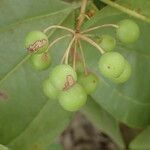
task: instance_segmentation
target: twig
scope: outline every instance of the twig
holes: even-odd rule
[[[76,58],[77,46],[77,39],[75,39],[74,46],[73,59],[73,68],[75,71],[76,67]]]
[[[78,19],[76,28],[76,32],[79,32],[80,30],[80,28],[85,18],[85,13],[86,7],[88,0],[82,0],[82,2],[80,12]]]
[[[99,50],[101,54],[105,53],[103,49],[96,43],[91,39],[83,35],[79,34],[78,37],[79,38],[80,38],[89,43],[95,47]]]
[[[65,58],[65,64],[68,64],[68,59],[70,50],[73,43],[76,37],[74,36],[70,42],[67,49],[63,58]],[[62,60],[63,60],[63,59],[62,58]]]
[[[110,0],[99,0],[111,6],[112,7],[113,7],[127,14],[139,19],[144,21],[150,23],[150,18],[140,14],[135,11],[132,10],[128,8],[122,6],[118,4],[117,3]]]
[[[118,25],[112,24],[106,24],[102,25],[90,28],[81,32],[82,33],[86,33],[100,28],[105,27],[111,27],[118,28]]]
[[[49,44],[47,51],[56,43],[62,39],[68,37],[72,35],[68,34],[63,36],[62,36],[56,39]]]
[[[78,42],[81,53],[83,63],[85,75],[87,75],[86,63],[84,54],[82,46],[80,41],[78,39]]]
[[[54,26],[50,26],[46,28],[43,32],[45,33],[52,29],[57,28],[65,30],[70,32],[74,34],[75,33],[74,30],[71,29],[63,26],[55,25]]]

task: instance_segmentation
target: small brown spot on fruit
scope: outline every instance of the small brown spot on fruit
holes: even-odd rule
[[[75,81],[71,75],[68,75],[66,78],[66,80],[63,90],[66,90],[73,86],[75,83]]]

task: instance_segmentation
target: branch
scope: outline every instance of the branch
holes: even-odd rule
[[[45,33],[52,29],[57,28],[65,30],[70,32],[74,34],[74,30],[71,29],[66,27],[57,25],[52,25],[54,26],[50,26],[46,28],[43,32]]]
[[[76,38],[75,35],[71,40],[65,53],[64,57],[66,57],[65,60],[65,64],[68,64],[69,53],[72,45],[74,42]]]
[[[79,38],[80,38],[85,41],[89,43],[99,50],[101,54],[104,54],[105,52],[98,44],[91,39],[83,35],[79,34],[78,37]]]
[[[150,23],[150,18],[147,17],[138,13],[137,12],[130,9],[122,6],[110,0],[99,0],[111,6],[112,7],[113,7],[127,14],[139,19],[145,21],[145,22]]]
[[[118,28],[118,26],[114,24],[105,24],[103,25],[98,26],[91,28],[90,28],[81,32],[82,33],[86,33],[100,28],[107,27],[111,27]]]
[[[83,63],[85,75],[86,74],[87,76],[88,72],[87,74],[86,63],[85,58],[82,46],[80,41],[78,39],[78,42],[81,53]]]
[[[82,0],[82,2],[80,12],[77,23],[76,30],[78,33],[80,30],[80,28],[85,18],[85,13],[86,7],[88,0]]]
[[[62,39],[66,38],[67,37],[72,36],[69,34],[62,36],[56,39],[49,44],[47,51],[55,44]]]

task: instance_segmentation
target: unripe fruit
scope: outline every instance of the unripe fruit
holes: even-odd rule
[[[126,60],[125,62],[125,66],[124,70],[121,75],[117,78],[113,78],[113,81],[116,83],[124,83],[125,82],[130,78],[131,74],[131,66]]]
[[[45,52],[47,50],[49,42],[48,43],[48,38],[43,32],[39,31],[34,31],[30,32],[27,36],[25,40],[25,45],[28,51],[32,53],[37,53],[39,54]]]
[[[81,85],[77,84],[73,85],[72,87],[65,91],[62,91],[59,96],[59,102],[64,109],[68,111],[76,111],[80,109],[83,105],[85,105],[87,98],[86,92],[84,90]]]
[[[99,62],[99,68],[101,73],[106,77],[110,78],[114,78],[114,77],[116,78],[120,76],[124,69],[125,64],[125,60],[123,56],[117,52],[108,52],[104,54],[103,54],[100,59]]]
[[[140,31],[138,26],[134,21],[127,19],[123,20],[118,23],[119,28],[117,28],[117,36],[120,41],[124,43],[131,43],[137,40],[140,34]]]
[[[31,63],[33,67],[37,70],[44,70],[48,68],[50,66],[51,62],[51,58],[49,54],[47,53],[43,53],[41,54],[35,54],[31,56]]]
[[[90,94],[95,91],[98,84],[98,78],[95,74],[91,73],[90,73],[86,75],[84,74],[80,75],[78,78],[78,83],[82,85],[87,94]]]
[[[105,50],[103,51],[109,52],[107,51],[111,51],[115,48],[116,44],[116,41],[112,36],[108,35],[102,35],[97,41],[100,46]]]
[[[67,89],[71,86],[77,81],[77,77],[76,73],[72,67],[71,66],[62,64],[63,65],[59,65],[55,67],[52,71],[51,75],[50,76],[51,82],[56,89],[63,90]]]
[[[51,84],[50,79],[48,79],[44,81],[43,84],[43,90],[45,95],[51,99],[57,99],[57,98],[59,94],[58,90]]]

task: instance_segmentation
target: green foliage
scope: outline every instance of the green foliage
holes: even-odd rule
[[[0,144],[0,150],[10,150],[8,148]]]
[[[44,1],[30,0],[21,1],[19,0],[5,0],[1,1],[0,12],[0,64],[0,143],[13,150],[32,150],[37,149],[41,150],[46,149],[50,149],[49,146],[65,127],[68,123],[72,114],[63,110],[57,102],[50,100],[43,94],[42,87],[43,80],[48,75],[51,68],[44,72],[34,71],[30,65],[28,56],[24,46],[24,39],[29,32],[35,30],[42,30],[48,26],[56,24],[60,25],[62,24],[69,27],[74,27],[74,17],[72,13],[77,6],[65,3],[58,0],[42,0]],[[82,29],[107,23],[117,23],[121,20],[131,18],[136,21],[139,26],[141,33],[140,37],[135,43],[126,45],[119,42],[116,47],[116,51],[122,54],[128,61],[131,65],[132,69],[132,74],[129,81],[121,85],[114,84],[107,79],[100,75],[99,76],[101,82],[98,86],[97,90],[92,94],[92,101],[89,100],[88,103],[83,110],[97,126],[103,129],[120,147],[124,147],[118,127],[118,120],[132,127],[144,127],[150,125],[150,105],[149,101],[150,97],[150,80],[149,76],[150,72],[150,63],[149,59],[150,55],[149,46],[149,34],[150,30],[148,22],[150,13],[149,1],[145,0],[118,0],[118,4],[122,5],[130,9],[134,12],[131,16],[128,16],[129,12],[127,9],[123,10],[126,14],[113,8],[108,6],[102,10],[94,17],[85,23]],[[83,42],[83,50],[85,50],[86,60],[89,67],[98,74],[98,62],[100,55],[93,47]],[[53,57],[53,66],[59,64],[63,54],[68,44],[69,40],[68,38],[64,39],[51,49],[51,53]],[[138,146],[143,150],[142,148],[149,148],[149,144],[147,140],[149,137],[149,128],[130,144],[131,149],[137,148]],[[59,30],[54,30],[48,34],[48,36],[50,41],[61,35],[66,33]],[[112,36],[116,36],[116,31],[112,29],[105,29],[99,30],[98,34],[109,34]],[[139,14],[144,16],[144,19],[135,15],[134,14]],[[0,145],[2,150],[8,149],[1,145]],[[97,31],[93,32],[93,34],[97,35]],[[109,114],[104,111],[103,109],[107,110]]]
[[[117,121],[100,106],[95,101],[90,97],[88,97],[87,103],[83,108],[81,111],[85,114],[90,121],[92,121],[97,128],[101,130],[100,131],[105,133],[111,137],[114,142],[116,142],[120,150],[121,149],[125,149],[125,144],[124,144],[122,136],[120,132],[119,126]]]
[[[49,101],[43,93],[42,86],[43,79],[48,75],[47,71],[40,73],[32,68],[28,59],[27,52],[24,46],[24,40],[28,32],[35,30],[42,30],[50,24],[61,24],[66,22],[68,16],[73,9],[73,6],[67,4],[59,1],[47,0],[41,1],[33,0],[19,1],[21,0],[8,1],[10,0],[1,2],[0,15],[1,20],[0,25],[0,40],[1,38],[0,47],[0,65],[0,87],[0,107],[0,143],[7,146],[13,150],[22,150],[45,149],[58,135],[65,127],[68,123],[71,114],[65,111],[57,104],[53,101]],[[62,41],[59,46],[55,47],[53,51],[60,51],[60,47],[65,50],[66,42]],[[54,59],[52,63],[56,65],[56,60],[61,57],[57,56],[57,59]],[[52,37],[53,33],[50,34],[49,37]],[[32,7],[27,7],[32,5]]]
[[[150,94],[149,90],[150,88],[150,80],[149,76],[150,72],[150,63],[149,58],[150,54],[149,47],[149,37],[148,33],[150,32],[149,23],[146,22],[140,19],[135,18],[131,18],[136,21],[141,31],[141,34],[139,38],[135,43],[126,45],[122,43],[118,43],[116,47],[116,51],[122,54],[127,60],[131,65],[132,70],[132,74],[130,78],[125,84],[119,85],[114,84],[107,79],[100,76],[101,80],[101,84],[96,91],[92,96],[98,104],[99,104],[112,115],[120,121],[125,123],[130,126],[135,127],[144,127],[150,124],[150,106],[149,102]],[[117,23],[121,20],[129,18],[129,16],[111,7],[106,7],[98,14],[89,21],[84,24],[83,28],[89,28],[95,26],[113,22],[113,23]],[[84,45],[83,49],[86,49],[86,58],[89,68],[91,68],[98,74],[99,71],[97,65],[99,58],[99,53],[92,46],[83,43]],[[121,3],[124,7],[129,5],[131,6],[127,8],[139,9],[141,10],[141,14],[148,18],[147,16],[150,15],[148,7],[148,1],[146,0],[142,1],[138,0],[128,1],[130,0],[123,0],[118,2],[121,6]],[[106,29],[99,30],[99,34],[105,34],[109,33],[111,35],[115,37],[116,31],[115,29],[110,29],[106,28]],[[90,33],[97,34],[98,31],[94,31]]]
[[[45,150],[63,150],[62,145],[61,145],[57,143],[54,143],[50,144],[50,146]]]
[[[147,128],[143,131],[133,140],[129,146],[130,148],[130,150],[146,150],[150,149],[150,141],[149,143],[150,135],[150,127]]]

